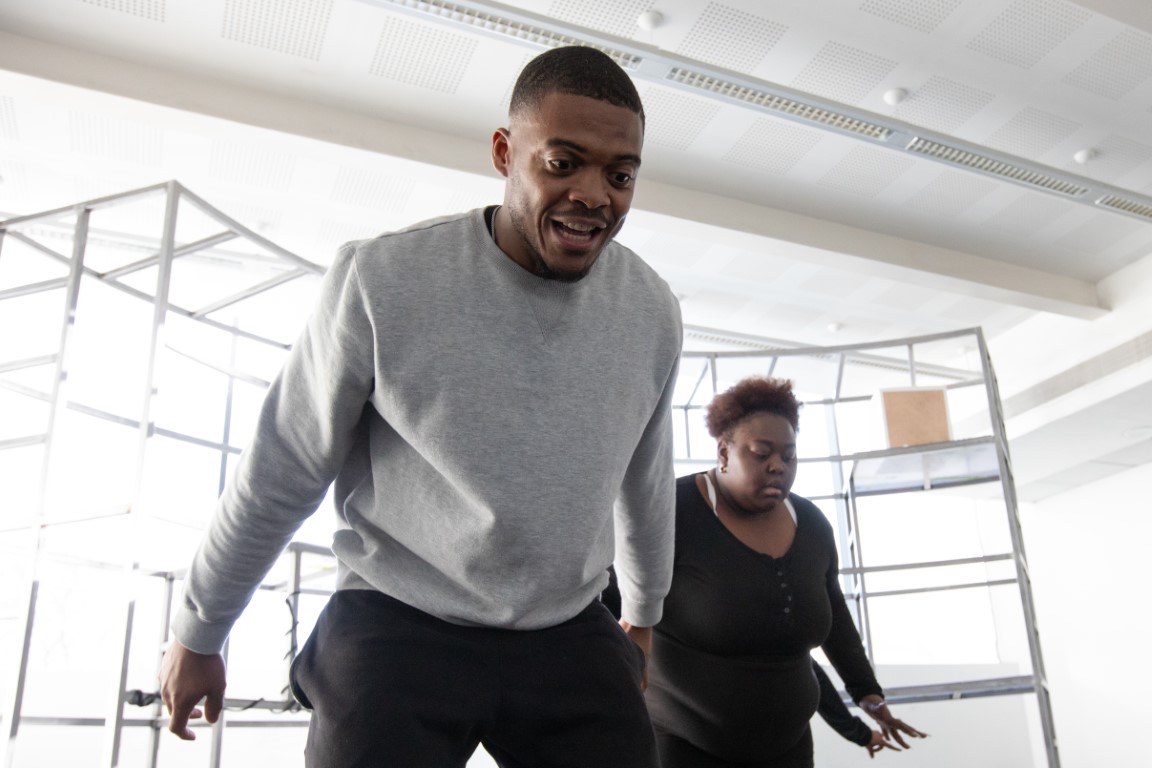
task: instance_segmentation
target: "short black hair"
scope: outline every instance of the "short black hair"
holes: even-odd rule
[[[745,419],[755,414],[764,412],[780,416],[787,420],[795,431],[799,431],[799,412],[801,405],[793,393],[791,380],[755,376],[743,379],[726,391],[715,396],[707,408],[705,422],[710,434],[717,439],[729,439],[734,428]]]
[[[639,95],[632,81],[622,68],[608,55],[599,50],[583,46],[566,46],[549,50],[532,59],[524,68],[517,79],[511,97],[509,111],[510,116],[537,108],[547,94],[557,92],[588,97],[626,108],[638,114],[643,122],[645,116]]]

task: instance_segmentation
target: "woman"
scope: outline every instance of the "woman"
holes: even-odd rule
[[[842,678],[851,697],[880,724],[883,735],[907,746],[901,735],[924,736],[892,715],[886,705],[839,587],[836,548],[831,527],[817,506],[790,492],[797,470],[796,445],[799,405],[787,381],[751,377],[716,397],[708,408],[706,425],[718,444],[718,468],[677,480],[676,556],[672,586],[664,604],[664,617],[654,631],[647,700],[654,725],[663,768],[702,768],[739,765],[745,768],[811,768],[814,760],[809,720],[817,708],[820,692],[809,652],[819,645]]]

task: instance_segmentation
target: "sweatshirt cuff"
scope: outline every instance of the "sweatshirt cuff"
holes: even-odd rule
[[[621,617],[631,625],[638,627],[653,627],[662,619],[663,600],[648,602],[635,602],[622,599],[621,608]]]
[[[213,655],[221,653],[232,627],[228,624],[213,624],[202,621],[190,610],[183,608],[176,612],[172,622],[172,628],[173,636],[183,645],[194,652],[206,655]]]

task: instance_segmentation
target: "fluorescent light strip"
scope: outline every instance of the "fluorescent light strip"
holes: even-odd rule
[[[670,81],[765,109],[881,141],[887,139],[893,132],[886,127],[779,96],[766,91],[744,86],[675,66],[665,78]]]
[[[1144,204],[1113,195],[1110,195],[1096,200],[1097,205],[1124,212],[1132,215],[1141,217],[1152,220],[1152,205]]]
[[[908,151],[928,156],[990,175],[1075,198],[1083,196],[1090,190],[1086,187],[1015,164],[921,138],[916,136],[907,147]]]
[[[551,48],[573,45],[589,47],[605,53],[624,69],[633,71],[640,66],[642,59],[630,53],[590,43],[585,40],[562,34],[537,26],[515,21],[460,5],[436,0],[388,0],[394,5],[495,34],[513,38]]]

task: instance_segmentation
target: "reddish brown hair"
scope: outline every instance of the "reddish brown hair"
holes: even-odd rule
[[[724,392],[715,396],[708,407],[705,422],[710,434],[717,439],[728,436],[737,424],[753,414],[764,412],[778,415],[786,419],[794,429],[798,432],[799,410],[801,405],[793,393],[791,380],[754,376],[742,380]]]

